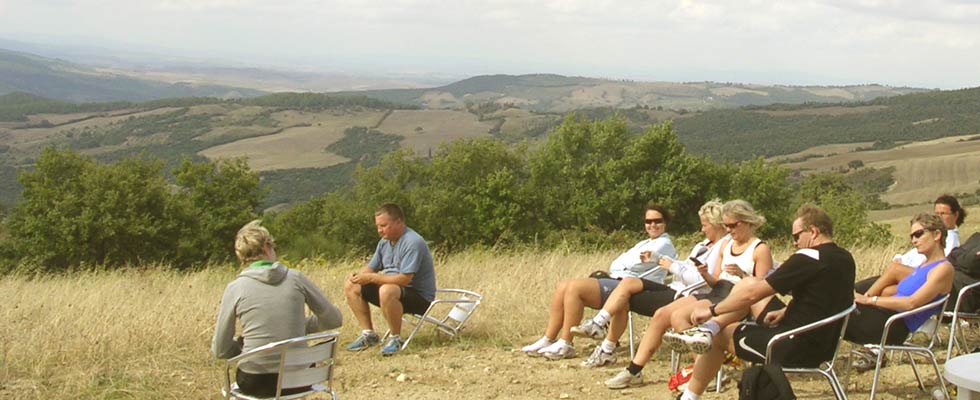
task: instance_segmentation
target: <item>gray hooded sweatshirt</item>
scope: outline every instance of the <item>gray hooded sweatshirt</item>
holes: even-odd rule
[[[212,342],[212,352],[217,358],[227,359],[269,343],[340,327],[342,323],[342,314],[336,306],[332,305],[316,285],[298,270],[292,270],[278,262],[258,261],[243,270],[237,278],[227,285],[220,304],[215,332]],[[276,373],[278,356],[272,360],[240,363],[239,368],[250,373]],[[236,318],[241,320],[243,345],[234,340]],[[313,315],[306,318],[304,304],[308,305]]]

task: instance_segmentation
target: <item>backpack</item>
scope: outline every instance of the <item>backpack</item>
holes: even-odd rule
[[[796,397],[780,366],[768,364],[766,365],[756,365],[749,368],[744,371],[738,384],[739,392],[739,400],[795,400]]]

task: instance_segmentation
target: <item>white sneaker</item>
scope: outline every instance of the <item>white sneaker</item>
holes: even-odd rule
[[[580,365],[587,368],[596,368],[614,363],[616,359],[612,353],[607,353],[602,349],[601,345],[598,345],[587,359],[583,361]]]
[[[575,336],[591,338],[597,340],[602,340],[606,335],[606,328],[595,323],[593,320],[589,319],[581,324],[570,329],[571,334]]]
[[[632,386],[642,384],[642,374],[632,375],[627,369],[623,369],[615,376],[605,381],[606,386],[611,389],[623,389]]]
[[[538,351],[540,355],[550,360],[558,360],[567,358],[571,358],[575,356],[575,350],[572,345],[561,341],[556,341],[556,342]]]
[[[698,354],[703,354],[711,350],[713,335],[709,330],[696,326],[685,330],[682,332],[677,332],[670,330],[663,335],[663,343],[673,350],[682,352],[686,349]]]
[[[535,342],[529,345],[522,347],[521,349],[527,356],[537,357],[542,355],[538,352],[542,349],[554,343],[554,341],[546,337],[542,337]]]

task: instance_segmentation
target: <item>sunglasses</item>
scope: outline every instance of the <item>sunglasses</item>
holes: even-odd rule
[[[743,221],[737,221],[733,223],[724,223],[722,224],[725,228],[730,229],[734,229]]]
[[[799,240],[800,235],[805,232],[805,230],[801,230],[801,231],[794,233],[792,233],[793,243],[798,242]]]
[[[920,229],[916,231],[911,233],[910,236],[911,239],[917,239],[924,235],[925,234],[925,230],[924,229]]]
[[[659,224],[657,225],[664,223],[665,220],[662,218],[654,218],[652,219],[646,219],[644,220],[646,224]]]

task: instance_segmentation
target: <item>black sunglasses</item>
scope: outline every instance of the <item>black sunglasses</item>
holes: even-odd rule
[[[801,231],[794,233],[792,233],[792,237],[794,242],[798,242],[799,240],[800,235],[805,232],[805,230],[801,230]]]
[[[731,224],[725,223],[722,224],[725,228],[730,229],[734,229],[743,221],[737,221]]]
[[[916,231],[911,233],[910,236],[911,239],[917,239],[924,235],[925,234],[925,230],[924,229],[920,229]]]
[[[664,223],[665,220],[662,218],[654,218],[652,219],[645,219],[645,224],[660,224]]]

